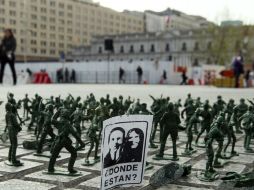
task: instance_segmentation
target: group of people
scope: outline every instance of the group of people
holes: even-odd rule
[[[109,118],[126,114],[131,115],[141,114],[154,116],[153,125],[150,140],[150,148],[158,148],[154,141],[155,141],[158,125],[160,134],[159,133],[160,146],[155,159],[164,159],[164,152],[168,136],[171,136],[173,148],[173,156],[172,160],[177,161],[178,159],[176,142],[179,138],[178,131],[185,131],[187,135],[185,151],[182,153],[186,156],[191,156],[195,151],[192,142],[194,138],[194,134],[196,135],[195,142],[195,146],[206,148],[206,152],[208,157],[205,176],[208,177],[215,173],[214,167],[221,167],[220,159],[228,159],[239,154],[235,150],[236,134],[246,133],[243,146],[246,152],[254,154],[254,150],[250,148],[250,142],[253,137],[254,115],[254,102],[248,99],[249,105],[242,98],[237,105],[232,98],[226,103],[221,96],[218,96],[217,101],[212,104],[207,100],[202,102],[200,98],[192,98],[190,93],[182,106],[181,99],[175,102],[171,101],[169,97],[164,97],[156,98],[151,96],[153,103],[149,111],[146,103],[141,103],[139,99],[135,100],[130,97],[124,100],[123,96],[115,97],[111,100],[109,95],[96,100],[95,96],[91,93],[83,102],[81,97],[74,98],[71,94],[63,99],[60,97],[55,97],[43,98],[37,94],[31,99],[26,95],[23,99],[16,101],[13,94],[8,94],[8,101],[6,104],[6,130],[8,130],[11,142],[11,146],[9,156],[9,161],[19,166],[20,162],[16,159],[17,139],[17,134],[21,129],[21,125],[28,122],[28,130],[33,130],[36,137],[36,151],[38,155],[43,154],[45,143],[51,143],[51,155],[48,170],[50,172],[54,172],[54,166],[61,149],[65,147],[71,154],[68,170],[71,174],[76,172],[73,167],[77,156],[77,151],[82,149],[90,144],[89,150],[86,156],[84,164],[91,165],[89,158],[94,149],[94,163],[99,161],[98,151],[104,121]],[[117,163],[132,162],[139,162],[141,159],[139,152],[143,150],[144,133],[138,127],[128,131],[121,127],[117,127],[111,131],[108,138],[108,152],[104,158],[104,167],[109,167]],[[86,129],[85,122],[86,120],[90,126],[86,130],[87,140],[82,139],[82,132]],[[216,155],[213,148],[214,141],[218,142]],[[23,107],[23,118],[19,116],[18,110]],[[199,142],[203,133],[207,133],[201,143]],[[74,136],[76,143],[71,142],[70,135]],[[226,151],[231,143],[231,151]],[[227,138],[227,144],[223,144],[225,138]],[[58,130],[57,135],[54,130]],[[48,141],[47,136],[51,136]],[[181,121],[185,118],[184,122]]]
[[[75,69],[72,69],[71,72],[71,74],[68,68],[59,68],[56,72],[56,79],[57,83],[75,83],[77,82],[77,78]]]

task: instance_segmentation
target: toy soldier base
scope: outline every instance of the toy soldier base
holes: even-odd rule
[[[146,166],[145,171],[150,170],[154,168],[155,167],[148,162],[146,162]]]
[[[208,182],[212,182],[219,179],[219,174],[214,170],[212,171],[207,171],[203,172],[205,171],[199,172],[197,174],[197,178],[201,181]]]
[[[192,150],[190,149],[185,149],[185,150],[182,154],[182,156],[191,156],[198,151],[193,149]]]
[[[205,143],[203,142],[204,143],[196,142],[195,145],[195,147],[200,148],[205,148]]]
[[[151,159],[156,160],[168,160],[175,161],[179,161],[179,157],[167,156],[163,156],[157,155]]]
[[[39,157],[51,158],[51,153],[47,153],[43,152],[44,153],[35,153],[32,155]],[[59,154],[57,158],[60,158],[61,157]]]
[[[6,161],[5,162],[6,165],[10,166],[19,167],[24,165],[25,164],[17,160],[16,162]]]
[[[86,166],[94,166],[95,164],[100,162],[100,158],[98,157],[97,159],[93,159],[93,160],[86,159],[84,163],[81,165]]]
[[[52,175],[59,175],[66,176],[75,177],[80,176],[83,174],[80,172],[72,173],[67,171],[60,168],[54,168],[56,169],[52,172],[48,171],[44,171],[42,172],[43,174]]]

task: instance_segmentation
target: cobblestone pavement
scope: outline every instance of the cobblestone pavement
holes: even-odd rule
[[[48,176],[41,173],[47,169],[48,158],[34,157],[34,152],[23,148],[22,143],[25,140],[34,139],[33,132],[28,132],[25,126],[18,137],[19,145],[17,154],[20,159],[24,162],[24,166],[17,168],[12,168],[5,165],[4,162],[7,158],[9,142],[4,143],[0,143],[0,190],[54,190],[63,189],[74,190],[83,189],[94,190],[99,188],[100,180],[100,162],[92,167],[83,166],[84,159],[87,152],[88,148],[78,153],[78,157],[75,166],[84,175],[76,177]],[[161,86],[147,86],[125,85],[120,86],[116,85],[36,85],[28,85],[15,87],[7,86],[0,86],[0,99],[5,101],[7,92],[13,92],[17,98],[22,98],[26,92],[31,96],[38,93],[45,97],[52,95],[60,95],[63,97],[71,92],[75,97],[79,95],[83,97],[93,91],[97,97],[104,96],[107,92],[112,96],[122,94],[126,97],[128,95],[138,98],[145,102],[152,103],[148,96],[150,94],[158,97],[162,94],[165,96],[169,96],[174,100],[186,97],[187,93],[191,92],[194,97],[200,96],[203,99],[215,100],[218,94],[222,94],[225,100],[232,98],[238,99],[242,97],[248,98],[252,98],[254,90],[250,89],[246,90],[220,89],[209,87],[197,87]],[[193,166],[193,173],[188,177],[180,179],[174,183],[160,188],[160,190],[173,189],[191,189],[195,190],[208,189],[215,189],[223,182],[219,180],[211,183],[199,181],[196,176],[196,172],[204,170],[206,158],[204,149],[198,148],[196,153],[191,157],[185,157],[181,155],[184,149],[186,138],[186,134],[182,131],[179,135],[178,148],[178,153],[180,157],[179,163],[191,163]],[[240,173],[253,170],[254,155],[244,153],[243,146],[243,135],[237,135],[236,151],[240,152],[240,156],[232,158],[223,168],[218,170],[221,175],[231,171]],[[170,161],[156,161],[151,158],[157,153],[158,149],[151,149],[148,154],[148,161],[154,165],[154,169],[146,171],[145,176],[145,182],[142,187],[128,188],[133,190],[138,189],[154,189],[149,184],[149,177],[158,169]],[[68,160],[70,155],[63,149],[60,157],[57,162],[57,167],[67,169]],[[5,127],[4,118],[4,105],[0,106],[0,134]],[[172,154],[172,147],[171,140],[169,137],[165,153]],[[83,131],[83,140],[85,136],[86,131]]]

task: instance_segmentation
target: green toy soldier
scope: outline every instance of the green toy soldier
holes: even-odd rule
[[[23,129],[20,126],[20,125],[17,120],[17,116],[13,111],[13,106],[11,103],[7,103],[5,107],[6,109],[6,114],[5,118],[6,122],[6,126],[5,131],[8,130],[9,136],[10,141],[11,145],[9,150],[8,159],[9,162],[6,162],[7,165],[14,166],[20,166],[24,165],[16,158],[16,152],[18,144],[17,134]]]
[[[240,100],[240,104],[236,106],[235,106],[234,110],[236,118],[240,118],[240,117],[248,111],[248,105],[246,104],[244,99],[242,97]],[[238,134],[242,134],[242,131],[240,129],[240,122],[236,119],[235,128],[236,126],[236,133]]]
[[[184,151],[183,155],[189,156],[196,152],[192,147],[193,135],[192,128],[193,130],[193,128],[196,124],[202,122],[199,120],[199,116],[201,111],[200,109],[197,109],[191,117],[188,122],[187,127],[187,139],[188,137],[186,144],[185,153]]]
[[[173,157],[169,159],[175,161],[179,160],[178,156],[177,155],[177,150],[176,143],[178,135],[178,127],[181,122],[178,114],[174,112],[174,107],[173,103],[169,103],[167,110],[167,111],[162,117],[160,122],[163,128],[163,133],[161,141],[160,150],[159,152],[154,159],[160,160],[164,159],[168,159],[166,158],[162,158],[164,157],[164,152],[167,139],[169,135],[171,136],[173,147]]]
[[[184,107],[187,107],[189,104],[190,99],[192,102],[193,100],[190,93],[187,95],[186,101],[185,99]]]
[[[233,114],[230,113],[229,115],[231,114],[231,117],[229,123],[228,121],[224,128],[223,132],[224,132],[226,136],[227,134],[228,141],[226,145],[223,150],[224,154],[224,158],[228,159],[229,158],[233,157],[234,156],[238,156],[238,153],[234,150],[236,142],[236,138],[234,129],[233,128],[234,124],[235,126],[237,122],[236,113],[236,109]],[[226,155],[227,149],[231,142],[232,140],[232,146],[231,153],[230,157],[227,157]],[[227,111],[226,109],[226,111],[225,114]]]
[[[76,131],[80,138],[81,138],[82,131],[81,130],[81,123],[84,118],[83,115],[82,104],[78,104],[77,109],[72,113],[71,117],[70,117],[73,124],[74,129],[76,129]],[[76,148],[77,148],[79,144],[77,140],[76,144]]]
[[[182,107],[181,100],[180,98],[174,105],[174,110],[180,117],[180,108]]]
[[[23,117],[27,119],[29,118],[29,114],[30,110],[29,103],[31,103],[30,99],[28,98],[28,94],[25,94],[25,98],[22,100],[23,104]]]
[[[54,108],[52,104],[48,104],[50,105],[47,105],[45,112],[40,113],[44,115],[44,120],[42,133],[38,144],[37,150],[37,154],[42,154],[42,151],[43,145],[45,142],[47,136],[48,134],[51,138],[51,142],[53,142],[54,141],[56,136],[53,131],[51,119],[52,119],[54,112]]]
[[[218,96],[217,98],[217,102],[214,103],[213,108],[213,115],[214,117],[218,115],[222,110],[223,112],[226,104],[224,100],[222,100],[222,96]]]
[[[222,131],[222,130],[225,125],[225,121],[223,117],[223,115],[218,115],[218,117],[215,122],[214,121],[209,132],[206,137],[206,152],[208,159],[206,165],[206,169],[204,174],[201,174],[204,176],[199,176],[200,180],[205,181],[213,181],[218,177],[218,173],[214,170],[214,167],[220,167],[222,166],[220,162],[218,160],[220,156],[221,158],[221,153],[223,145],[224,135]],[[214,150],[212,145],[215,139],[218,143],[218,148],[215,157],[214,156]]]
[[[65,109],[62,109],[60,113],[60,117],[59,121],[56,121],[57,117],[53,117],[53,121],[52,121],[58,129],[58,136],[57,136],[53,146],[51,148],[51,154],[52,154],[49,162],[48,171],[49,174],[54,174],[55,172],[54,166],[57,158],[59,154],[63,147],[64,148],[71,153],[71,156],[69,160],[68,169],[70,175],[74,175],[78,172],[74,169],[74,165],[77,157],[77,150],[83,149],[81,148],[85,147],[85,145],[82,141],[79,136],[75,130],[72,126],[69,119],[70,117],[69,111]],[[71,135],[79,142],[80,146],[78,149],[76,149],[72,146],[72,142],[69,136]]]
[[[98,155],[99,139],[96,133],[98,131],[98,127],[97,123],[98,123],[96,114],[93,118],[91,125],[88,130],[87,133],[88,138],[89,138],[90,147],[85,160],[84,166],[91,166],[95,164],[100,161],[100,157]],[[95,144],[94,161],[92,162],[90,162],[89,158],[91,154],[94,147]]]
[[[212,122],[212,111],[211,113],[209,102],[206,102],[203,107],[203,110],[200,111],[199,116],[200,116],[204,119],[201,122],[201,130],[197,136],[195,143],[197,147],[198,145],[198,143],[199,139],[204,132],[208,133],[210,131],[210,127]]]
[[[189,100],[188,101],[188,106],[187,104],[183,110],[182,109],[181,116],[183,120],[184,118],[184,113],[186,113],[186,118],[185,122],[187,127],[189,122],[189,121],[192,116],[195,112],[196,109],[193,103],[193,100],[191,99]]]
[[[163,115],[167,109],[167,107],[168,103],[166,99],[162,99],[158,101],[155,102],[157,102],[154,107],[152,111],[154,112],[154,120],[150,140],[150,148],[157,148],[158,146],[154,144],[155,134],[156,136],[157,127]],[[160,126],[160,141],[161,141],[163,133],[163,128],[161,124]]]
[[[252,136],[253,132],[254,120],[254,113],[253,115],[254,108],[253,106],[249,106],[249,108],[247,112],[242,116],[239,118],[239,122],[242,122],[242,126],[244,130],[245,134],[244,144],[245,152],[249,153],[253,153],[254,152],[253,149],[250,148],[250,143]]]

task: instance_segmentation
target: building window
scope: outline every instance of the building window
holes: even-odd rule
[[[141,45],[140,48],[140,52],[143,53],[144,51],[144,45]]]
[[[195,42],[194,51],[199,51],[199,43],[197,42]]]
[[[130,53],[134,53],[134,46],[132,44],[130,47]]]
[[[196,57],[193,64],[193,66],[199,66],[199,61]]]
[[[153,52],[155,52],[155,47],[153,43],[151,46],[151,47],[150,51]]]
[[[102,47],[100,46],[98,50],[98,53],[101,54],[102,54]]]
[[[124,53],[124,46],[121,46],[120,49],[120,53]]]
[[[187,51],[187,46],[185,42],[182,44],[182,51]]]
[[[170,50],[170,46],[167,42],[165,49],[166,52],[169,52]]]

